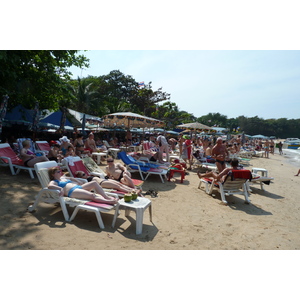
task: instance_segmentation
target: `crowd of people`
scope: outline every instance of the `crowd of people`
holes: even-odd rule
[[[237,156],[242,151],[250,150],[253,151],[263,151],[264,157],[269,158],[269,154],[274,154],[275,145],[274,140],[250,139],[242,139],[241,134],[230,139],[223,139],[215,136],[179,134],[175,137],[166,136],[162,133],[154,134],[150,134],[143,137],[129,135],[128,132],[123,140],[116,137],[112,137],[107,141],[96,138],[92,131],[85,139],[83,135],[78,132],[74,138],[69,138],[65,135],[55,141],[50,141],[51,149],[46,156],[37,156],[29,150],[28,142],[24,141],[24,145],[20,155],[25,164],[31,167],[37,162],[48,160],[54,160],[59,162],[64,158],[70,156],[77,156],[81,157],[90,156],[91,158],[93,152],[106,152],[108,149],[106,145],[110,145],[114,148],[129,147],[128,142],[132,145],[143,145],[146,141],[149,145],[150,151],[142,154],[150,160],[162,164],[169,161],[169,156],[175,154],[186,163],[188,171],[192,167],[193,159],[198,158],[205,158],[215,163],[220,173],[225,167],[225,161]],[[282,144],[279,143],[279,154],[282,154]]]

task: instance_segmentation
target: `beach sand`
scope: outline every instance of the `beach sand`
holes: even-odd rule
[[[0,249],[17,249],[21,250],[36,249],[71,249],[140,250],[182,250],[235,249],[246,250],[279,249],[300,249],[300,239],[299,235],[300,221],[300,208],[299,193],[300,177],[294,177],[298,169],[287,162],[287,158],[276,153],[268,158],[253,158],[249,168],[254,167],[265,168],[269,171],[269,175],[276,179],[269,185],[265,185],[265,191],[260,190],[258,185],[252,188],[250,205],[245,204],[241,195],[227,197],[229,205],[223,206],[219,193],[215,192],[215,196],[210,196],[198,188],[197,166],[193,168],[186,177],[184,184],[180,183],[179,177],[163,184],[157,176],[151,175],[142,187],[144,191],[151,189],[158,191],[158,197],[151,198],[153,210],[153,223],[150,222],[148,210],[144,212],[144,220],[143,233],[137,236],[135,232],[135,215],[134,211],[126,219],[123,209],[117,220],[115,228],[111,228],[113,212],[101,214],[106,228],[102,231],[98,226],[95,215],[88,212],[80,212],[72,223],[65,222],[60,207],[43,203],[38,206],[36,212],[31,213],[26,210],[40,189],[40,185],[36,177],[33,181],[26,172],[22,171],[17,176],[12,176],[8,168],[0,167],[1,176],[0,183],[1,200],[0,213],[1,231]],[[134,173],[133,177],[138,178]]]

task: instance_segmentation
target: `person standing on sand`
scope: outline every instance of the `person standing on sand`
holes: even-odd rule
[[[300,173],[300,169],[299,169],[297,174],[294,176],[298,176]]]
[[[180,159],[182,157],[183,147],[184,140],[181,133],[178,135],[178,141],[179,151],[179,155]]]
[[[215,163],[217,167],[219,172],[222,172],[226,167],[226,165],[225,160],[227,156],[230,156],[226,147],[223,143],[223,141],[221,137],[220,137],[216,139],[216,144],[212,149],[212,159],[213,157],[216,161],[216,163]]]
[[[270,144],[269,140],[266,140],[264,144],[265,156],[265,158],[269,158]]]
[[[157,138],[156,143],[158,144],[159,148],[159,163],[164,163],[163,157],[163,153],[166,153],[166,160],[168,163],[169,159],[169,145],[167,140],[163,134],[161,133],[160,132]]]
[[[278,143],[279,153],[281,155],[283,155],[283,153],[282,149],[283,145],[281,141]]]

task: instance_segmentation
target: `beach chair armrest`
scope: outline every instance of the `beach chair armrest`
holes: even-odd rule
[[[4,156],[0,156],[0,160],[1,158],[4,162],[5,163],[11,164],[12,162],[11,163],[11,158],[9,157]],[[6,159],[7,161],[8,162],[5,161]]]

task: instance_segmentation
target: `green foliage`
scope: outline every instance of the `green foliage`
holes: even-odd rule
[[[88,60],[82,55],[76,56],[77,51],[69,50],[17,50],[0,50],[0,94],[8,94],[10,98],[9,103],[10,108],[20,103],[28,108],[33,108],[35,102],[38,101],[40,108],[56,109],[59,105],[59,101],[66,99],[72,99],[72,96],[66,84],[66,80],[70,79],[70,73],[67,69],[73,65],[80,67],[88,67]]]

